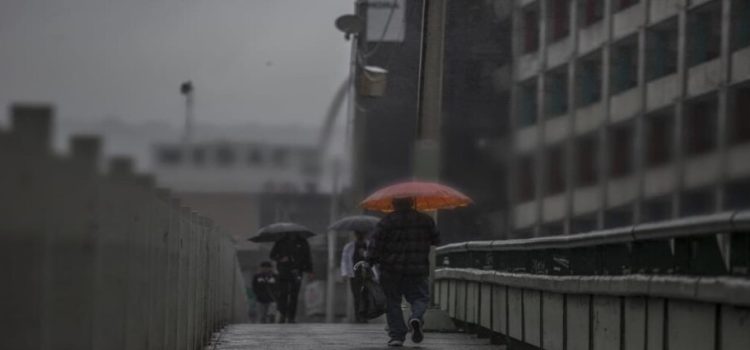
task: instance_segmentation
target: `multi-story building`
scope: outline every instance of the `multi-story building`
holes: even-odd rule
[[[153,170],[160,183],[178,192],[222,192],[259,193],[270,192],[299,193],[303,192],[312,193],[317,191],[320,172],[316,146],[280,144],[241,142],[230,142],[216,141],[195,143],[188,146],[180,144],[159,144],[155,146],[155,158]]]
[[[513,163],[509,186],[511,197],[511,237],[523,237],[566,234],[709,213],[750,206],[750,0],[514,0],[513,4],[512,125],[511,139]]]

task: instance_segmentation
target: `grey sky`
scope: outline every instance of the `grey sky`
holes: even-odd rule
[[[159,121],[177,125],[182,123],[182,103],[178,90],[181,80],[192,79],[196,85],[197,119],[222,124],[252,121],[319,125],[335,91],[348,72],[349,44],[332,24],[338,15],[352,11],[353,0],[0,0],[0,104],[3,108],[13,101],[42,101],[55,103],[62,119],[88,120],[113,116],[129,121]]]

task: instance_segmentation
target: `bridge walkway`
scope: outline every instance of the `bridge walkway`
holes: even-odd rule
[[[269,324],[235,324],[224,328],[205,350],[238,350],[245,349],[274,350],[278,349],[289,350],[323,349],[330,350],[346,349],[354,350],[387,349],[386,343],[388,338],[384,328],[385,324],[370,324],[366,325],[352,324],[295,324],[291,325]],[[479,339],[476,335],[461,333],[426,333],[424,341],[420,344],[413,344],[408,339],[405,343],[405,348],[415,348],[435,350],[505,350],[503,346],[491,345],[489,339]]]

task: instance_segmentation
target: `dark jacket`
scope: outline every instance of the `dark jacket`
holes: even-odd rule
[[[276,288],[278,277],[275,273],[258,273],[253,276],[252,287],[254,293],[258,302],[263,303],[269,303],[275,301]]]
[[[298,237],[285,237],[275,243],[271,251],[270,258],[275,261],[280,278],[285,279],[299,277],[303,272],[312,273],[312,267],[311,254],[309,244],[306,239]]]
[[[372,264],[378,264],[383,274],[395,274],[415,276],[428,276],[430,267],[429,262],[430,246],[439,244],[439,234],[431,217],[415,210],[406,210],[391,213],[384,217],[379,223],[373,235],[368,260]]]

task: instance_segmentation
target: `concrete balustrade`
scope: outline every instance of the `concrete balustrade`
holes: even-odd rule
[[[750,280],[747,269],[750,253],[748,242],[749,211],[739,211],[569,236],[487,242],[467,242],[443,246],[437,249],[437,261],[441,266],[435,272],[434,302],[467,329],[491,336],[498,342],[508,344],[510,349],[633,350],[638,349],[661,350],[691,349],[714,350],[750,349]]]
[[[0,326],[3,349],[200,349],[214,331],[228,323],[246,321],[247,300],[233,245],[227,236],[208,219],[184,207],[165,190],[155,188],[153,177],[135,174],[132,162],[126,158],[113,159],[106,174],[101,173],[99,164],[101,140],[94,136],[81,136],[71,139],[71,156],[54,154],[50,149],[53,107],[41,105],[16,105],[11,108],[12,129],[0,132],[0,274],[4,280],[0,289]]]
[[[639,282],[643,288],[634,288],[623,281],[629,277],[619,276],[608,278],[541,276],[531,279],[523,274],[512,275],[505,273],[463,268],[457,269],[443,268],[436,272],[436,288],[439,292],[439,306],[467,328],[493,335],[498,342],[509,344],[511,349],[657,349],[662,350],[677,349],[737,350],[750,348],[750,281],[733,277],[707,278],[703,277],[657,278]],[[634,281],[644,276],[633,276]]]

